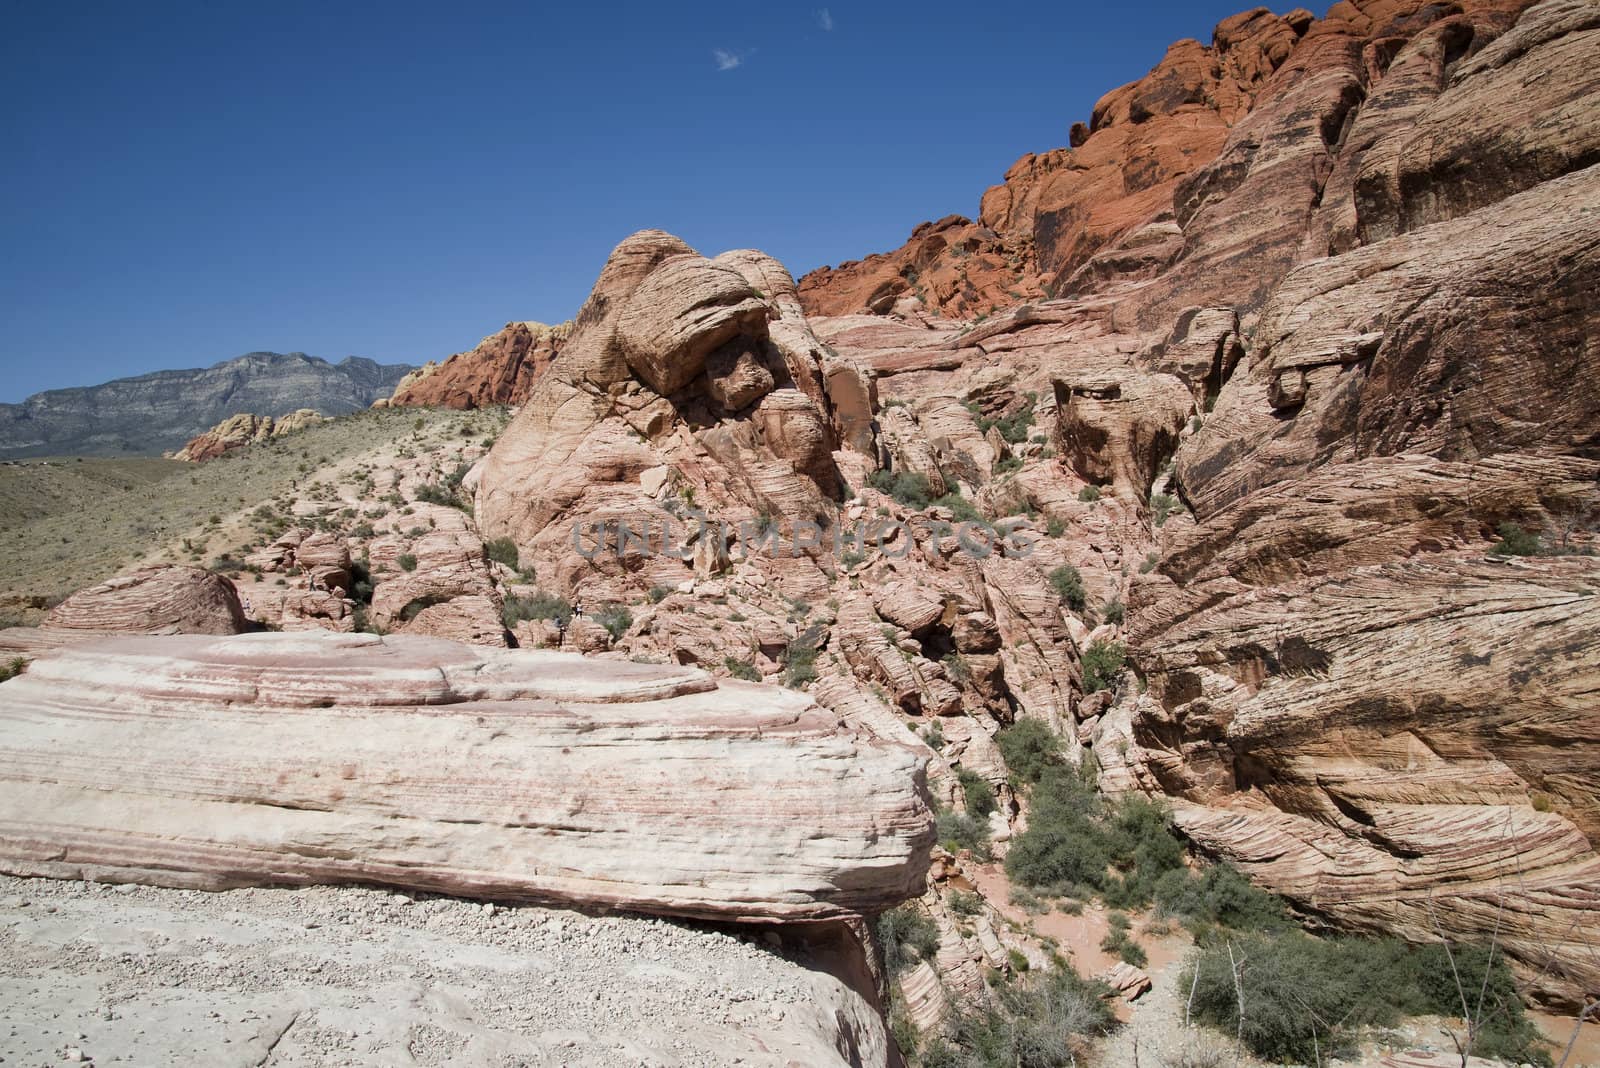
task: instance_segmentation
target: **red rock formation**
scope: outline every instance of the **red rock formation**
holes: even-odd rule
[[[811,272],[800,280],[800,296],[810,314],[886,313],[899,308],[968,318],[1045,294],[1081,293],[1165,274],[1182,258],[1169,289],[1185,289],[1189,304],[1218,303],[1193,292],[1203,284],[1230,304],[1251,293],[1257,304],[1293,261],[1352,115],[1395,54],[1419,34],[1439,41],[1437,68],[1501,30],[1530,0],[1475,0],[1444,6],[1420,0],[1366,0],[1336,4],[1322,21],[1301,9],[1280,17],[1261,7],[1218,23],[1209,47],[1191,40],[1176,42],[1146,77],[1105,95],[1096,105],[1088,126],[1074,125],[1071,147],[1022,156],[984,196],[976,224],[958,215],[919,226],[902,249]],[[1143,327],[1182,308],[1153,300],[1141,304]]]
[[[200,568],[163,565],[143,568],[74,593],[47,615],[42,627],[51,630],[75,630],[138,633],[234,635],[244,631],[246,623],[234,585],[229,579]]]
[[[511,322],[500,331],[484,339],[475,349],[451,356],[442,363],[408,377],[399,386],[388,404],[395,406],[438,406],[468,410],[491,405],[516,405],[524,402],[534,385],[556,359],[570,330],[570,323],[551,326],[535,322]]]

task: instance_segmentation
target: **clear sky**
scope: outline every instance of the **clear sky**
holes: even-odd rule
[[[0,400],[163,368],[202,366],[252,350],[302,351],[334,360],[353,354],[412,364],[468,348],[510,319],[563,320],[575,311],[615,242],[641,227],[670,229],[707,254],[753,246],[777,256],[795,273],[899,246],[917,222],[955,212],[975,216],[979,197],[1021,153],[1060,146],[1102,93],[1146,73],[1173,39],[1208,36],[1216,21],[1249,5],[1240,0],[1161,0],[1126,4],[830,3],[647,4],[309,3],[51,2],[7,4],[0,64]]]

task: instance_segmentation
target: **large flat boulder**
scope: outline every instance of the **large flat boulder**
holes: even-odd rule
[[[364,883],[520,902],[623,908],[650,913],[735,920],[818,920],[879,911],[921,891],[932,834],[920,757],[845,723],[801,694],[713,679],[699,672],[541,652],[493,650],[431,638],[287,632],[218,638],[183,636],[107,638],[47,652],[0,692],[0,870],[16,874],[213,889],[270,884]]]

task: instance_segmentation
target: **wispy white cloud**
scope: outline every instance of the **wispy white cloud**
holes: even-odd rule
[[[823,31],[830,32],[834,29],[834,21],[829,8],[823,8],[816,12],[816,16],[818,24]]]
[[[745,58],[744,53],[717,48],[713,50],[713,55],[718,71],[730,71],[743,65]]]

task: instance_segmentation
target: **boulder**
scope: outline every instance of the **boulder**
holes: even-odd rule
[[[229,635],[244,632],[246,623],[235,585],[227,578],[200,568],[161,564],[140,569],[77,592],[50,611],[42,624],[45,629],[139,633]]]
[[[531,651],[496,651],[429,638],[312,633],[103,639],[41,655],[25,674],[2,685],[5,747],[0,754],[0,869],[12,874],[211,889],[266,884],[358,883],[470,897],[727,920],[816,920],[876,913],[921,891],[933,835],[921,757],[845,724],[798,693],[751,684],[717,683],[700,672]]]

